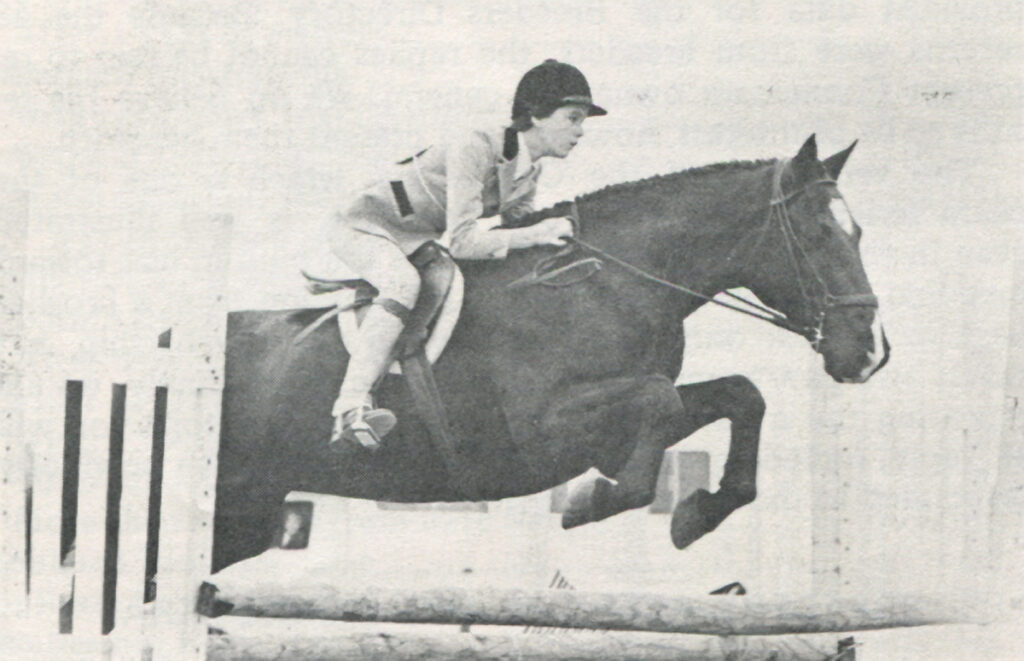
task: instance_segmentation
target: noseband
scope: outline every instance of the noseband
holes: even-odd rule
[[[753,247],[757,247],[774,224],[778,224],[783,236],[788,256],[795,272],[803,300],[811,312],[812,324],[799,324],[781,312],[728,291],[722,293],[741,302],[752,310],[721,301],[678,284],[660,278],[577,238],[571,237],[566,240],[619,266],[639,277],[674,290],[682,292],[720,306],[770,323],[806,338],[817,352],[824,337],[823,328],[825,317],[829,310],[846,307],[864,307],[877,308],[879,304],[876,295],[869,293],[847,294],[838,295],[832,293],[804,249],[793,227],[786,204],[816,185],[838,185],[834,179],[826,177],[812,181],[800,188],[787,194],[782,191],[782,176],[790,159],[781,159],[774,165],[772,192],[767,220],[759,232]],[[817,294],[811,294],[801,274],[801,264],[812,276],[818,290]]]

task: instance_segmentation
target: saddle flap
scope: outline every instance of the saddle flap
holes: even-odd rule
[[[421,283],[420,292],[399,343],[398,351],[400,356],[409,355],[426,339],[428,327],[438,315],[451,287],[457,268],[454,261],[445,249],[435,242],[429,242],[424,244],[409,256],[409,260],[418,271]]]

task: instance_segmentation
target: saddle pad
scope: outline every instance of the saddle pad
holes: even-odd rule
[[[464,280],[461,271],[456,267],[448,294],[438,313],[425,346],[425,354],[432,365],[444,350],[458,321],[460,315],[464,289]],[[345,310],[337,315],[338,325],[342,341],[347,351],[351,352],[350,344],[357,335],[359,323],[366,310],[362,308]],[[355,290],[347,290],[342,293],[343,298],[339,302],[340,306],[350,302],[355,295]],[[397,359],[389,368],[389,373],[398,375],[402,373]]]

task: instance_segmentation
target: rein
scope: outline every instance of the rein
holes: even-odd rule
[[[877,297],[873,294],[834,295],[828,289],[827,285],[805,251],[792,225],[786,203],[799,196],[813,186],[823,184],[838,185],[834,179],[826,177],[810,182],[798,190],[785,194],[782,189],[782,176],[789,159],[781,159],[774,165],[772,191],[768,216],[754,246],[757,247],[775,220],[778,224],[783,236],[789,259],[795,270],[802,297],[814,310],[815,324],[811,325],[798,324],[781,312],[728,291],[722,293],[754,309],[748,309],[722,301],[679,284],[668,281],[610,254],[595,246],[575,237],[566,237],[567,241],[621,267],[640,278],[769,323],[806,338],[816,350],[824,336],[822,330],[825,316],[828,310],[841,307],[878,307]],[[819,287],[820,293],[816,298],[810,295],[801,275],[801,259]]]
[[[801,333],[800,327],[794,324],[783,314],[737,295],[727,292],[731,296],[752,307],[763,314],[740,307],[701,293],[679,284],[663,279],[612,255],[589,243],[572,237],[565,237],[567,241],[598,255],[603,259],[616,264],[639,277],[657,284],[689,295],[720,306],[773,324],[790,331]]]

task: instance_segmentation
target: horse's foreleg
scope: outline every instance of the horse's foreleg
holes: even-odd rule
[[[686,437],[701,427],[722,418],[730,419],[731,426],[730,446],[719,490],[713,494],[700,488],[675,506],[671,525],[672,541],[678,549],[685,548],[705,534],[713,530],[734,510],[753,501],[756,496],[756,481],[757,459],[761,425],[765,409],[765,403],[757,387],[744,376],[731,376],[706,382],[679,386],[678,391],[686,412],[680,437]]]
[[[563,529],[603,519],[627,510],[649,505],[654,500],[657,480],[665,448],[674,443],[679,438],[675,435],[683,409],[678,395],[670,380],[659,375],[628,380],[629,388],[623,393],[621,378],[606,383],[588,386],[589,397],[577,396],[565,400],[555,409],[556,415],[548,419],[559,422],[553,428],[563,427],[569,410],[588,419],[581,427],[599,428],[607,443],[623,442],[620,433],[628,436],[635,445],[611,481],[602,475],[590,475],[570,490],[569,505],[562,518]],[[595,391],[603,394],[595,398]]]

